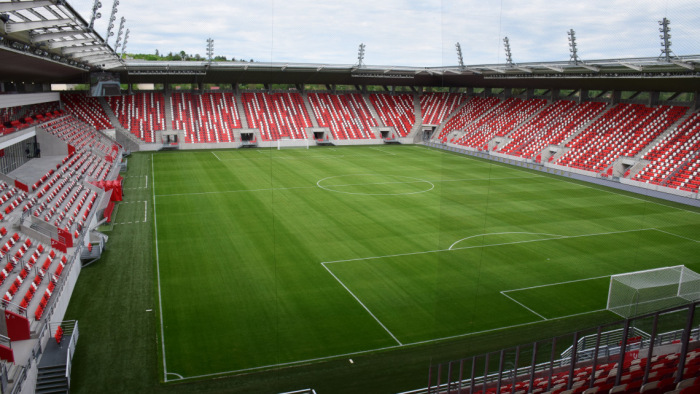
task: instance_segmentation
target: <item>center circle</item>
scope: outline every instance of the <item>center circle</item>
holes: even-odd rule
[[[373,174],[350,174],[327,177],[319,180],[316,185],[322,189],[329,191],[347,194],[362,195],[408,195],[429,192],[436,186],[431,182],[426,180],[406,176]]]

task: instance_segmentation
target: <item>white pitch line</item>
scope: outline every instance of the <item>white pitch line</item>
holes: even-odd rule
[[[397,343],[400,347],[402,344],[386,326],[379,320],[361,300],[330,270],[323,262],[322,265],[336,280],[372,317]]]
[[[174,375],[178,377],[179,377],[180,380],[183,380],[184,379],[182,375],[172,372],[169,372],[166,374],[170,375]]]
[[[463,241],[473,238],[482,236],[493,235],[516,234],[528,234],[541,235],[545,235],[553,237],[557,237],[561,238],[566,236],[555,234],[542,233],[524,232],[499,232],[497,233],[491,233],[479,234],[464,238],[457,241],[452,244],[448,249],[450,249],[451,250],[454,246]],[[547,238],[550,239],[552,238]]]
[[[599,233],[568,236],[563,236],[555,238],[546,238],[534,240],[509,242],[503,243],[479,245],[450,249],[442,249],[426,251],[403,253],[389,255],[365,257],[324,262],[321,264],[328,264],[344,262],[379,259],[393,257],[397,257],[413,255],[436,253],[479,248],[510,245],[556,240],[561,240],[568,239],[607,235],[654,230],[654,228],[645,228],[639,229]]]
[[[147,189],[148,187],[148,177],[146,174],[146,180],[144,188]]]
[[[220,194],[234,193],[247,192],[272,191],[279,190],[307,189],[317,189],[317,186],[305,186],[303,187],[297,187],[275,188],[247,189],[233,190],[227,191],[205,192],[186,193],[174,194],[170,194],[156,195],[159,197],[167,197],[180,196],[197,195]]]
[[[156,260],[158,294],[161,338],[164,379],[166,383],[168,380],[168,376],[166,360],[165,340],[164,333],[164,325],[162,301],[161,282],[159,266],[158,234],[157,218],[156,211],[156,197],[155,188],[154,165],[153,154],[151,155],[152,169],[152,183],[154,211],[154,225]]]
[[[217,154],[216,156],[216,153],[212,151],[211,153],[218,159],[216,160],[222,161],[218,156]]]
[[[403,346],[395,345],[367,350],[310,359],[308,359],[276,364],[254,367],[237,370],[233,370],[193,376],[187,377],[183,377],[183,380],[196,379],[226,375],[249,372],[259,370],[311,363],[320,361],[343,358],[358,355],[401,348]],[[412,346],[429,344],[449,340],[477,335],[510,329],[545,323],[546,322],[606,311],[603,309],[592,311],[552,318],[547,321],[538,320],[514,325],[472,332],[415,342],[405,344],[404,346]]]
[[[371,149],[379,151],[389,155],[396,156],[397,156],[397,154],[390,152],[388,152],[380,148],[372,147],[371,146],[367,149]]]
[[[255,371],[273,368],[277,368],[302,364],[306,364],[339,358],[345,358],[349,356],[355,356],[369,353],[401,348],[397,345],[384,347],[354,352],[347,353],[328,356],[282,363],[247,368],[236,370],[225,371],[207,374],[185,377],[182,380],[197,379],[240,373]]]
[[[518,301],[501,291],[500,294],[501,294],[522,307],[526,309],[532,313],[536,315],[542,319],[546,321],[548,319],[536,312],[530,308],[526,306],[522,303]]]
[[[603,276],[595,277],[567,281],[559,282],[547,284],[527,287],[515,289],[505,290],[501,292],[504,293],[533,289],[558,285],[562,284],[566,284],[586,281],[591,280],[595,280],[605,278],[609,278],[611,275],[607,275]]]
[[[699,243],[700,243],[700,241],[676,234],[672,233],[656,228],[655,230],[666,234],[684,239],[692,242]]]
[[[147,201],[144,201],[144,206],[145,210],[144,215],[144,221],[142,222],[147,222]]]
[[[159,197],[168,197],[181,196],[196,195],[221,194],[248,192],[273,191],[280,190],[309,189],[315,189],[319,186],[299,186],[297,187],[265,188],[257,189],[244,189],[224,191],[208,192],[200,192],[186,193],[170,194],[156,195]],[[459,179],[437,180],[426,180],[403,182],[389,182],[392,183],[409,183],[430,182],[428,183],[437,182],[449,182],[472,181],[501,180],[530,178],[541,177],[543,176],[535,176],[531,177],[510,177],[502,178],[480,179]],[[332,187],[359,186],[364,185],[385,184],[383,183],[366,183],[362,184],[348,184],[332,185]]]

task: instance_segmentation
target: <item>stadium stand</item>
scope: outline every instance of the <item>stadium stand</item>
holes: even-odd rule
[[[121,125],[141,140],[150,143],[156,142],[155,131],[165,130],[165,112],[164,97],[162,93],[156,92],[140,93],[131,95],[106,97],[106,100],[117,117]]]
[[[59,102],[50,102],[46,103],[36,104],[25,106],[21,106],[0,108],[0,136],[24,129],[53,118],[62,114]]]
[[[200,94],[186,93],[173,93],[171,98],[173,115],[172,117],[173,129],[186,131],[185,143],[205,143],[234,142],[233,129],[241,129],[241,122],[238,112],[235,98],[233,93],[204,93]]]
[[[495,97],[483,98],[478,96],[470,98],[464,106],[452,117],[447,121],[437,138],[445,143],[448,134],[456,130],[460,130],[478,119],[494,107],[499,104],[500,100]]]
[[[494,137],[506,136],[508,134],[521,123],[536,113],[546,105],[546,100],[540,99],[536,99],[524,100],[516,98],[509,98],[501,103],[488,113],[476,121],[463,128],[465,134],[457,139],[454,143],[461,145],[484,150],[488,148],[486,144]]]
[[[308,99],[314,114],[320,126],[330,128],[332,134],[334,139],[371,139],[376,138],[370,127],[378,126],[377,121],[372,116],[362,96],[356,93],[348,94],[309,93]]]
[[[396,95],[386,94],[376,94],[374,93],[369,95],[369,99],[384,123],[388,127],[394,127],[400,137],[406,137],[410,132],[415,121],[415,117],[413,100],[413,96],[409,94],[400,94]]]
[[[634,157],[646,146],[655,139],[682,116],[688,108],[682,107],[659,106],[652,108],[639,104],[631,104],[621,103],[611,108],[589,127],[575,137],[566,146],[571,149],[556,161],[556,164],[598,173],[602,173],[619,157]]]
[[[95,128],[70,115],[62,116],[56,110],[56,114],[48,114],[37,127],[66,143],[68,154],[52,168],[45,172],[29,188],[18,182],[12,185],[0,180],[0,218],[3,222],[0,231],[0,256],[4,264],[0,273],[0,286],[1,302],[6,314],[11,312],[19,322],[26,321],[28,330],[38,336],[42,326],[52,315],[64,286],[69,268],[79,260],[79,249],[69,248],[82,239],[95,217],[98,205],[104,195],[98,188],[88,183],[117,177],[115,161],[119,153],[119,146],[96,132]],[[29,339],[29,331],[24,337],[16,331],[8,331],[9,341]],[[31,223],[26,229],[16,224],[20,217]],[[99,105],[89,99],[84,110],[90,111],[90,105]],[[54,242],[52,231],[58,231],[60,241]],[[52,108],[40,108],[42,112]]]
[[[501,147],[499,153],[530,159],[535,158],[540,162],[539,154],[544,148],[550,145],[558,145],[578,131],[584,125],[603,111],[605,104],[600,102],[592,102],[576,103],[572,101],[560,100],[550,105],[525,124],[520,127],[510,135],[511,141]]]
[[[92,97],[81,93],[75,94],[61,93],[61,99],[67,112],[70,113],[78,119],[96,128],[97,130],[112,129],[113,127],[107,115],[101,106],[96,97]]]
[[[605,331],[601,325],[594,334],[568,337],[571,345],[559,355],[552,352],[549,360],[545,359],[534,364],[525,362],[515,368],[513,363],[503,364],[504,357],[517,360],[520,352],[524,355],[549,344],[548,340],[506,351],[496,352],[489,355],[479,355],[431,367],[429,374],[430,386],[426,389],[410,391],[414,394],[429,393],[467,392],[482,394],[525,393],[571,394],[616,393],[659,393],[688,394],[700,392],[700,329],[691,327],[651,335],[635,327],[634,323],[628,322],[625,327]],[[688,306],[654,312],[658,317],[671,311],[690,314],[697,307],[696,303]],[[539,350],[543,358],[548,351]]]
[[[420,103],[422,115],[422,123],[426,125],[440,125],[447,117],[464,103],[466,99],[463,94],[449,93],[436,93],[429,92],[421,94],[420,98]]]
[[[635,175],[632,179],[636,181],[675,188],[681,190],[697,193],[700,186],[700,179],[697,174],[700,163],[700,123],[700,113],[692,113],[682,124],[656,143],[642,158],[651,162]]]
[[[241,95],[250,128],[257,128],[261,130],[262,140],[267,141],[275,141],[282,138],[299,139],[307,139],[306,128],[312,127],[312,123],[306,111],[302,96],[298,93],[276,93],[246,92]]]

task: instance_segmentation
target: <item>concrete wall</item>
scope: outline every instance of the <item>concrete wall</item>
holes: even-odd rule
[[[68,148],[66,143],[55,136],[46,132],[40,128],[36,128],[36,133],[37,141],[41,150],[41,156],[45,157],[48,156],[60,156],[64,157],[68,155]]]
[[[58,101],[60,100],[60,94],[57,92],[51,92],[49,93],[39,93],[17,94],[12,94],[0,95],[0,108],[7,108],[19,106],[37,104]]]

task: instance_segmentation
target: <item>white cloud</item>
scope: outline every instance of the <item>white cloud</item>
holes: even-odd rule
[[[120,17],[125,16],[130,31],[128,52],[154,53],[157,48],[161,53],[184,51],[204,55],[207,37],[215,39],[215,54],[264,61],[345,64],[357,62],[358,43],[366,43],[365,64],[429,66],[454,65],[457,61],[454,44],[460,41],[466,64],[504,63],[503,36],[510,38],[514,62],[569,60],[569,50],[566,32],[572,28],[576,31],[579,54],[582,59],[658,56],[660,47],[657,21],[666,16],[672,21],[673,50],[678,55],[700,54],[700,3],[695,0],[590,0],[578,2],[543,0],[518,1],[460,0],[339,0],[328,2],[309,0],[238,0],[234,2],[203,0],[153,0],[149,1],[121,0],[115,31]],[[96,24],[96,30],[104,37],[111,8],[111,1],[103,0],[102,17]],[[88,21],[93,0],[76,0],[69,3]]]

